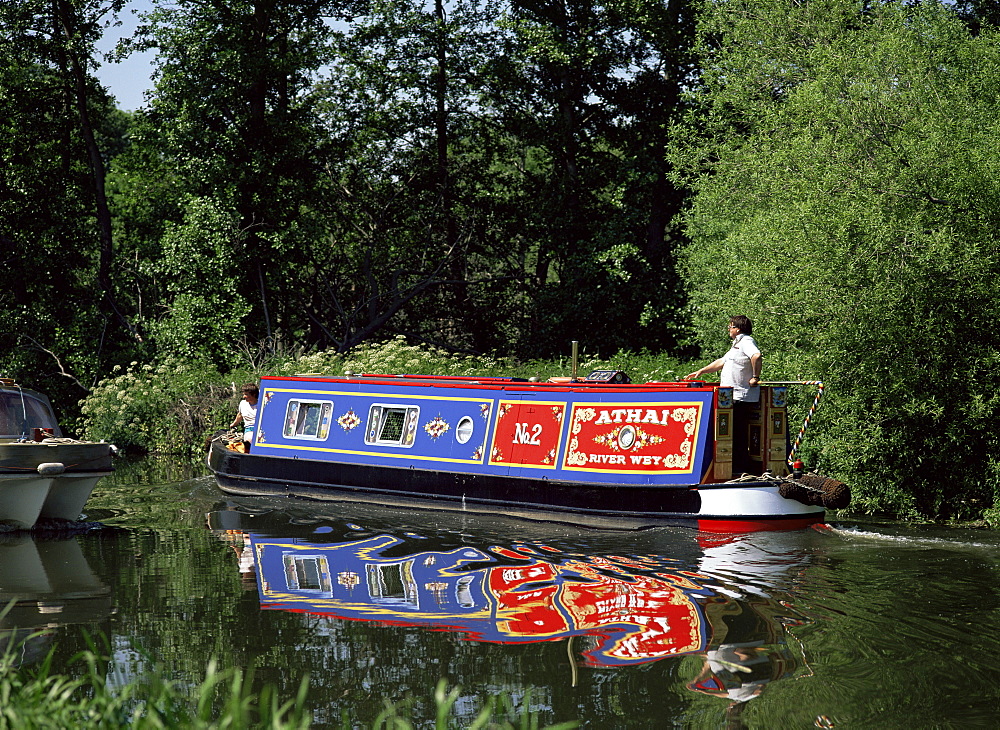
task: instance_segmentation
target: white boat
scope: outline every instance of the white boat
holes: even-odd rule
[[[45,661],[59,635],[57,628],[72,625],[96,625],[107,620],[113,613],[112,590],[93,570],[83,551],[77,535],[42,535],[19,531],[0,535],[0,654],[11,650],[15,667]]]
[[[64,438],[48,398],[41,393],[23,388],[8,379],[0,379],[0,530],[29,530],[41,521],[74,521],[79,519],[86,503],[100,478],[112,473],[112,457],[116,448],[105,442],[90,442]]]

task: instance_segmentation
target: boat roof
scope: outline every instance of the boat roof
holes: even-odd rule
[[[412,374],[346,374],[342,376],[330,376],[319,374],[308,373],[291,376],[264,376],[268,380],[280,380],[302,382],[348,383],[355,384],[362,383],[376,385],[409,385],[421,387],[473,388],[494,390],[525,389],[558,392],[581,392],[599,390],[606,392],[649,392],[711,390],[718,388],[718,383],[710,383],[703,381],[649,381],[642,383],[619,383],[589,380],[585,378],[555,378],[544,381],[510,377],[426,375]]]
[[[13,393],[18,395],[22,395],[30,396],[48,403],[49,399],[43,392],[20,386],[13,379],[0,378],[0,393]]]

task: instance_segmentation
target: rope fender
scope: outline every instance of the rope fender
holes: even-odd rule
[[[820,505],[828,509],[843,509],[849,505],[851,497],[850,487],[840,481],[814,473],[803,474],[801,477],[781,476],[766,473],[760,476],[745,474],[738,478],[726,482],[726,484],[755,483],[766,482],[773,486],[778,486],[780,496],[808,505]]]
[[[849,487],[840,481],[817,474],[809,473],[797,478],[783,478],[779,487],[779,494],[783,497],[791,499],[807,505],[821,505],[828,509],[842,509],[847,507],[850,502],[851,495]]]

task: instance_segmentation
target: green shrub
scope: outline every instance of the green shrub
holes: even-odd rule
[[[185,362],[175,358],[169,358],[158,365],[131,363],[123,372],[120,366],[115,366],[113,375],[99,383],[81,403],[81,419],[77,429],[85,438],[109,441],[130,452],[188,453],[191,443],[203,441],[205,432],[212,430],[212,424],[221,424],[235,414],[235,405],[228,407],[234,396],[239,399],[238,386],[250,375],[241,373],[241,381],[228,380],[209,364]]]

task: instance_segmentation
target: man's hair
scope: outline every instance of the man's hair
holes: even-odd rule
[[[242,388],[242,393],[250,395],[254,397],[259,397],[259,387],[254,383],[246,383]]]
[[[741,333],[749,335],[752,334],[753,324],[751,319],[744,315],[738,315],[730,318],[731,325],[739,329]]]

